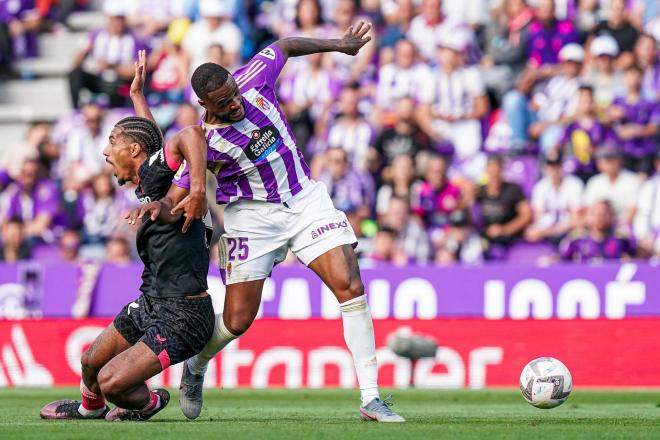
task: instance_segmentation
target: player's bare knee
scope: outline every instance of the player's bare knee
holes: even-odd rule
[[[231,333],[236,336],[240,336],[246,332],[252,324],[253,320],[248,316],[234,315],[226,318],[224,323],[227,330]]]
[[[352,279],[350,283],[348,288],[347,295],[350,299],[356,298],[364,295],[365,291],[362,281],[358,278],[359,279]]]
[[[96,359],[93,352],[88,350],[81,356],[81,365],[83,374],[87,374],[96,373],[101,369],[103,365]]]
[[[115,399],[124,392],[124,387],[116,370],[109,368],[102,368],[98,375],[98,382],[102,393],[106,399],[114,403]]]

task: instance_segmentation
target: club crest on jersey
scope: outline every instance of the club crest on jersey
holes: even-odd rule
[[[269,111],[270,109],[270,104],[262,97],[260,96],[256,98],[255,103],[261,110],[265,111]]]
[[[259,52],[259,54],[269,59],[274,60],[275,60],[276,54],[274,50],[272,48],[268,47]]]
[[[226,273],[228,276],[231,275],[232,269],[232,264],[230,261],[226,266]]]
[[[263,160],[279,146],[281,142],[281,137],[279,131],[274,126],[271,125],[251,131],[250,136],[251,139],[245,152],[248,158],[254,162]]]

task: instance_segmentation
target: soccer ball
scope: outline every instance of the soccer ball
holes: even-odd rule
[[[570,373],[566,366],[560,361],[551,357],[542,357],[529,362],[524,368],[520,377],[520,388],[526,401],[537,408],[548,409],[556,407],[566,401],[572,390],[572,378]]]

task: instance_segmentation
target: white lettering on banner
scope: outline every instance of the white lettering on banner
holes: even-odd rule
[[[228,344],[225,349],[221,351],[222,362],[221,379],[222,386],[228,388],[236,388],[238,385],[238,368],[249,366],[254,362],[254,352],[251,350],[242,350],[238,348],[239,340],[237,339]]]
[[[454,389],[463,388],[465,383],[465,367],[462,358],[458,352],[448,347],[438,347],[436,354],[435,359],[420,359],[417,363],[414,373],[414,384],[416,388],[425,389],[435,389],[439,388],[446,389]],[[432,371],[437,364],[443,364],[448,372],[445,373],[435,373]]]
[[[598,319],[601,315],[601,298],[597,286],[589,280],[577,278],[568,281],[561,286],[557,294],[556,316],[561,319]],[[516,319],[526,319],[531,317],[537,319],[549,319],[553,314],[553,298],[550,288],[546,282],[538,279],[523,279],[514,284],[508,301],[509,317]],[[646,299],[646,286],[644,282],[632,280],[637,271],[637,264],[627,263],[621,266],[614,281],[606,283],[604,299],[605,304],[604,316],[611,319],[620,319],[626,317],[626,307],[632,305],[643,305]],[[506,301],[506,286],[503,280],[489,280],[484,283],[484,316],[488,319],[501,319],[505,317]]]
[[[306,319],[311,317],[311,308],[308,281],[302,278],[288,278],[282,283],[281,290],[281,294],[278,309],[278,317],[285,319]]]
[[[213,276],[208,276],[207,278],[208,292],[211,296],[214,309],[215,313],[219,313],[223,311],[224,305],[224,301],[226,290],[221,278]]]
[[[345,349],[338,347],[323,347],[309,351],[308,356],[308,386],[311,388],[322,388],[326,385],[325,374],[325,369],[326,365],[332,365],[339,368],[339,386],[342,388],[353,388],[355,385],[355,370],[352,358],[349,352]]]
[[[3,345],[2,350],[2,363],[0,363],[0,385],[29,386],[48,386],[53,385],[54,381],[53,377],[46,367],[36,362],[24,332],[20,325],[14,325],[11,329],[11,342]],[[5,377],[2,373],[3,367],[9,377]]]
[[[322,284],[321,291],[321,314],[322,318],[327,319],[336,319],[341,317],[341,310],[338,302],[336,298],[330,289],[324,284]]]
[[[103,330],[105,328],[98,326],[83,326],[73,331],[66,341],[65,351],[67,363],[70,369],[78,375],[81,375],[81,357],[85,350],[96,338]]]
[[[509,316],[513,319],[528,319],[530,316],[530,305],[531,307],[531,316],[536,319],[548,319],[552,317],[552,294],[546,283],[537,279],[528,279],[518,282],[512,290],[509,302]]]
[[[597,319],[600,314],[600,299],[598,291],[594,284],[587,280],[583,279],[575,279],[569,281],[563,285],[559,291],[557,299],[556,312],[558,318],[563,319],[573,319],[578,317],[578,307],[579,309],[579,317],[586,319]]]
[[[471,351],[469,357],[469,387],[472,389],[481,389],[485,387],[486,383],[486,369],[487,365],[495,365],[502,362],[503,355],[503,351],[501,347],[481,347]]]
[[[640,305],[644,303],[646,296],[645,284],[642,282],[635,282],[631,281],[637,270],[637,265],[630,263],[621,265],[615,281],[607,283],[606,288],[606,305],[605,316],[611,319],[620,319],[626,317],[626,305]]]
[[[435,319],[437,316],[437,294],[432,284],[427,280],[420,278],[409,278],[399,284],[394,296],[394,317],[398,319],[410,319],[414,317],[416,308],[416,317],[420,319]]]
[[[302,385],[302,351],[292,347],[275,347],[266,350],[259,355],[255,361],[253,368],[251,382],[253,388],[268,388],[269,378],[272,369],[280,365],[284,365],[285,369],[285,378],[284,382],[286,388],[300,388]]]
[[[412,362],[408,359],[398,356],[392,352],[389,348],[384,347],[376,350],[377,362],[379,371],[386,366],[392,365],[394,369],[393,381],[396,388],[408,388],[410,385],[410,381],[412,374]]]
[[[505,315],[505,285],[504,281],[498,280],[487,280],[484,285],[484,316],[488,319],[502,319]]]
[[[390,285],[389,281],[382,279],[373,279],[368,285],[367,296],[368,294],[368,301],[371,314],[373,319],[384,319],[390,317]]]

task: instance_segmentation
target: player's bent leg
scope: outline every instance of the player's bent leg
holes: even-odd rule
[[[165,390],[149,390],[145,381],[163,370],[162,361],[147,344],[141,341],[135,345],[114,358],[100,370],[98,377],[99,385],[104,396],[118,407],[106,414],[106,420],[112,421],[125,420],[131,420],[142,421],[147,420],[165,407],[169,401],[169,393]]]
[[[200,353],[185,361],[181,381],[179,399],[181,410],[188,419],[195,419],[200,415],[203,404],[203,385],[204,377],[208,364],[215,355],[223,349],[232,341],[244,333],[254,321],[259,308],[264,279],[227,285],[223,314],[217,314],[213,334],[210,339]]]
[[[330,249],[307,264],[322,280],[329,287],[340,303],[344,332],[344,338],[353,358],[361,393],[362,404],[360,408],[361,417],[365,420],[372,420],[384,422],[404,422],[403,418],[390,410],[388,402],[381,400],[378,392],[377,373],[378,375],[373,325],[360,275],[357,257],[351,245],[343,245]]]
[[[80,386],[81,400],[61,400],[50,403],[41,409],[40,416],[45,419],[87,419],[103,418],[109,409],[102,394],[97,380],[99,371],[113,358],[130,347],[129,342],[115,329],[114,324],[110,324],[94,341],[81,358],[82,378]]]

